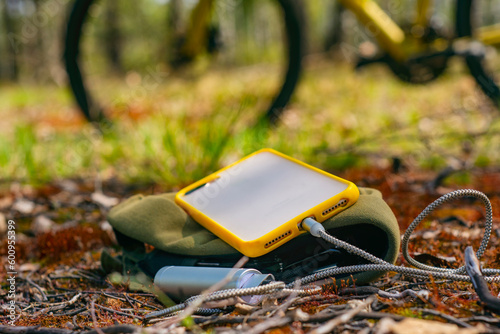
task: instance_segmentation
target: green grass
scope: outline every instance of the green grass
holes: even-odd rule
[[[66,88],[37,86],[3,87],[0,91],[0,115],[4,121],[0,127],[0,179],[40,183],[68,177],[118,177],[128,182],[156,182],[171,188],[179,188],[245,155],[263,147],[271,147],[324,169],[335,172],[358,166],[386,166],[394,156],[402,157],[406,163],[419,167],[436,169],[462,160],[473,166],[497,166],[500,161],[499,142],[500,124],[497,120],[498,111],[490,108],[482,95],[474,90],[474,84],[460,66],[454,67],[447,76],[426,86],[410,86],[401,83],[383,68],[375,67],[355,74],[346,63],[313,59],[281,124],[273,130],[255,127],[257,116],[266,103],[263,99],[272,97],[272,78],[253,80],[258,74],[267,72],[266,66],[227,71],[215,70],[202,76],[169,78],[153,89],[137,94],[137,89],[118,82],[100,82],[101,87],[112,86],[110,90],[100,92],[101,100],[108,92],[106,103],[113,109],[115,124],[100,133],[80,120]]]

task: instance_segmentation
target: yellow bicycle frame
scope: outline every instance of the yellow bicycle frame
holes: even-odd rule
[[[343,6],[353,12],[361,23],[364,25],[377,41],[382,49],[386,52],[394,59],[399,61],[403,61],[407,59],[409,55],[414,54],[427,46],[427,43],[417,44],[420,36],[416,28],[412,39],[408,39],[404,32],[380,7],[375,0],[339,0]],[[212,12],[214,0],[199,0],[192,12],[186,36],[186,40],[182,46],[181,53],[188,58],[193,58],[201,53],[205,45],[207,30]],[[479,28],[476,32],[476,38],[486,45],[500,45],[500,24],[496,24],[491,26]],[[429,22],[429,10],[433,4],[433,0],[417,0],[417,9],[413,27],[421,27],[422,35]],[[441,49],[447,46],[445,42],[444,45],[435,45],[433,46]]]
[[[343,6],[347,8],[353,12],[361,23],[369,30],[382,48],[394,59],[400,61],[406,60],[408,56],[403,47],[405,40],[405,34],[401,28],[386,14],[374,0],[340,0]],[[415,25],[424,28],[427,26],[429,18],[429,9],[432,4],[432,0],[418,0],[417,5],[417,13],[415,21]]]
[[[482,27],[477,30],[477,34],[476,38],[480,41],[485,45],[500,45],[500,24],[496,24],[490,26]]]
[[[374,37],[383,49],[387,51],[395,60],[405,60],[405,55],[401,47],[405,39],[405,35],[401,28],[381,9],[375,1],[371,0],[340,0],[342,5],[353,12],[361,23],[370,30]]]

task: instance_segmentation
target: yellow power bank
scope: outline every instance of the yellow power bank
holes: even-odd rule
[[[253,257],[264,255],[302,233],[306,233],[299,228],[302,220],[308,217],[314,217],[318,222],[322,222],[355,203],[359,196],[358,188],[353,183],[323,171],[271,149],[262,149],[210,175],[178,192],[175,199],[176,203],[180,206],[199,223],[246,256]]]

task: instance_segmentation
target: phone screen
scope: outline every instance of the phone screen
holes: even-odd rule
[[[247,241],[256,239],[314,207],[342,192],[348,187],[348,183],[340,181],[293,161],[268,151],[263,151],[248,158],[218,173],[216,178],[199,186],[184,194],[182,199],[196,209],[231,232],[242,240]]]

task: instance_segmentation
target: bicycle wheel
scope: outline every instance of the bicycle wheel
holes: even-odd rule
[[[377,25],[373,22],[363,24],[361,19],[355,16],[356,5],[346,7],[351,10],[346,12],[342,32],[345,42],[341,49],[345,57],[356,62],[356,69],[376,63],[386,64],[396,77],[407,83],[419,85],[428,83],[440,77],[447,70],[449,56],[443,52],[451,42],[453,30],[453,23],[455,12],[451,10],[451,1],[435,1],[431,2],[415,1],[400,1],[396,2],[380,2],[380,8],[395,24],[394,31],[400,30],[404,37],[405,41],[397,47],[390,47],[390,44],[384,46],[384,40],[376,37],[380,36]],[[345,1],[348,6],[350,1]]]
[[[129,54],[135,52],[133,47],[125,45],[124,49],[132,50],[122,58],[130,56],[129,59],[122,59],[123,66],[121,74],[117,75],[116,71],[105,69],[96,70],[96,67],[110,67],[102,53],[106,45],[97,45],[95,39],[106,27],[99,11],[94,8],[101,2],[92,0],[75,0],[67,21],[64,45],[64,60],[72,93],[79,108],[88,121],[99,123],[110,118],[111,110],[109,99],[113,100],[113,93],[99,87],[100,81],[113,77],[123,81],[140,77],[149,69],[153,68],[158,72],[166,73],[156,84],[161,85],[166,82],[166,77],[171,78],[176,71],[168,69],[169,64],[165,56],[174,54],[176,50],[167,50],[157,32],[151,33],[153,27],[164,26],[166,21],[164,17],[148,22],[150,16],[157,16],[158,10],[150,8],[148,13],[141,13],[141,6],[163,5],[163,1],[141,1],[123,5],[134,8],[128,10],[128,15],[142,17],[141,23],[128,23],[129,31],[123,24],[119,28],[125,30],[121,33],[127,37],[120,40],[122,44],[129,42],[129,36],[135,34],[134,31],[141,29],[145,31],[140,47],[149,50],[155,49],[156,53],[154,57],[148,54],[149,59],[155,58],[147,66],[141,63],[142,69],[136,69],[131,64],[135,62]],[[272,123],[276,122],[290,99],[300,77],[302,59],[304,54],[303,11],[300,0],[272,0],[270,5],[277,14],[261,24],[263,28],[270,26],[260,37],[263,41],[246,43],[254,48],[254,54],[266,54],[257,48],[262,47],[263,49],[280,47],[280,55],[270,62],[278,63],[279,70],[270,72],[265,70],[261,71],[265,77],[275,77],[274,93],[266,93],[267,105],[260,103],[260,111],[265,110],[262,117]],[[229,66],[231,75],[236,75],[234,69],[237,65],[247,66],[255,64],[247,59],[240,62],[227,56],[212,57],[223,60],[212,68],[222,68]],[[214,16],[223,16],[217,11],[230,10],[242,6],[242,2],[229,3],[225,1],[215,5]],[[221,47],[225,52],[228,45],[232,48],[233,57],[236,49],[242,49],[241,45],[236,43],[240,36],[233,36],[233,40]],[[279,31],[280,37],[273,36],[273,40],[267,40],[270,34],[274,34]],[[226,34],[223,30],[221,35],[234,35],[234,31]],[[241,28],[236,26],[237,34]],[[257,77],[256,82],[263,81]],[[151,39],[145,44],[147,37]],[[214,46],[212,42],[208,49]],[[120,15],[121,19],[127,15]],[[137,63],[138,56],[134,56]],[[205,62],[207,57],[202,57]],[[134,35],[136,42],[138,37]]]
[[[457,1],[456,24],[457,37],[469,37],[476,41],[470,44],[470,49],[465,58],[465,60],[470,72],[481,89],[491,100],[497,108],[500,107],[500,91],[498,77],[498,73],[500,73],[500,57],[497,56],[499,50],[493,44],[488,46],[489,42],[481,43],[481,30],[486,26],[499,21],[500,16],[498,4],[486,1],[464,0]],[[487,6],[497,6],[495,10],[489,12],[490,18],[488,23],[486,16]]]

